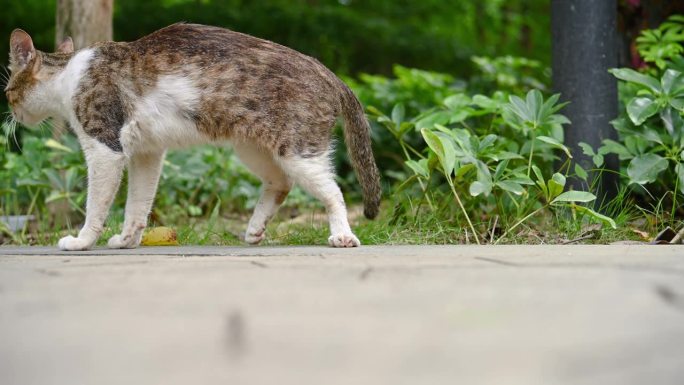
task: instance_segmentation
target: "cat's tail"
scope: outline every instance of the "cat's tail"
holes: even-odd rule
[[[364,114],[363,106],[348,86],[342,83],[341,102],[343,116],[345,123],[344,136],[351,162],[363,191],[364,213],[366,218],[373,219],[378,215],[382,191],[380,184],[380,175],[373,154],[371,146],[370,126]]]

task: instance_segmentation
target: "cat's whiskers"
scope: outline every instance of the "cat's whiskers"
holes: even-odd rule
[[[15,144],[20,148],[16,135],[16,128],[17,122],[13,115],[9,112],[5,112],[6,116],[7,115],[3,124],[5,133],[5,140],[8,150],[10,145],[10,137],[13,139]]]
[[[2,89],[4,90],[7,86],[9,82],[10,76],[9,69],[8,71],[7,67],[2,66],[3,72],[0,72],[0,78],[2,81]]]

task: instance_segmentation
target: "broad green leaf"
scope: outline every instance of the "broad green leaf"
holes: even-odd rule
[[[467,106],[471,104],[471,99],[465,94],[456,94],[448,97],[444,99],[443,103],[447,108],[451,110],[455,110],[460,109]]]
[[[535,185],[534,181],[526,176],[522,175],[517,175],[517,173],[514,177],[507,179],[509,181],[520,184],[525,185]]]
[[[492,187],[492,183],[484,183],[480,181],[475,181],[470,185],[469,189],[469,193],[473,196],[477,196],[481,194],[488,195],[491,191]]]
[[[497,165],[493,178],[494,180],[498,180],[503,176],[504,172],[508,166],[509,162],[509,160],[504,160]]]
[[[574,166],[575,173],[579,178],[586,182],[587,182],[588,174],[581,166],[579,163],[575,163],[575,168]]]
[[[592,156],[596,155],[596,154],[592,146],[584,142],[579,142],[578,145],[582,148],[583,152],[583,154],[590,156]]]
[[[486,136],[480,141],[479,147],[479,151],[483,151],[482,150],[487,148],[494,144],[494,143],[498,138],[498,136],[494,134],[490,134]]]
[[[583,206],[577,205],[573,205],[572,207],[579,212],[584,213],[611,226],[613,229],[617,228],[615,221],[611,218],[607,216],[600,214],[589,208]]]
[[[417,175],[427,178],[429,177],[429,171],[427,165],[427,159],[422,159],[419,161],[409,160],[404,163]]]
[[[660,83],[657,79],[647,75],[645,75],[631,69],[625,68],[621,68],[619,69],[613,69],[609,70],[613,75],[619,79],[635,83],[648,87],[652,92],[659,93],[661,89]]]
[[[552,204],[560,203],[577,202],[590,202],[595,200],[596,196],[591,193],[583,191],[566,191],[555,198],[551,203]]]
[[[562,193],[566,183],[566,178],[562,174],[558,173],[554,173],[551,179],[547,183],[547,187],[548,193],[547,200],[552,200],[560,194]]]
[[[525,121],[534,121],[534,112],[528,110],[526,103],[520,98],[516,96],[512,95],[509,98],[509,103],[505,106],[510,107],[511,111],[519,118]]]
[[[532,114],[533,119],[528,119],[538,123],[541,121],[541,116],[543,101],[542,93],[538,90],[534,89],[528,92],[526,96],[526,100],[527,108],[528,112]]]
[[[677,97],[679,98],[674,98],[670,99],[670,105],[674,108],[682,112],[684,112],[684,97]]]
[[[465,107],[451,112],[448,123],[451,124],[455,123],[459,123],[465,120],[470,117],[471,113],[471,109]]]
[[[610,139],[605,139],[601,148],[599,150],[600,153],[603,154],[613,153],[618,155],[619,159],[624,160],[633,158],[634,154],[633,154],[622,144]]]
[[[415,125],[416,129],[431,128],[436,124],[448,124],[451,114],[449,111],[436,111],[427,114],[416,121]]]
[[[472,103],[481,108],[489,110],[494,110],[498,109],[500,103],[496,100],[483,95],[478,94],[478,95],[473,96]]]
[[[638,155],[630,161],[627,169],[627,173],[630,179],[630,183],[644,184],[655,182],[659,174],[668,167],[668,161],[664,158],[656,154],[649,153],[649,154]]]
[[[421,132],[424,139],[430,148],[437,156],[446,176],[450,177],[453,171],[456,159],[454,147],[452,141],[445,137],[438,135],[431,131],[425,128],[422,128]]]
[[[684,193],[684,163],[678,163],[675,167],[675,174],[677,175],[678,181],[678,187],[680,191],[683,195]],[[684,157],[684,153],[683,151],[683,155]]]
[[[564,187],[566,183],[566,179],[564,175],[559,173],[554,173],[552,176],[552,180],[559,184],[560,186]]]
[[[499,161],[499,160],[516,159],[524,159],[524,157],[517,153],[506,151],[500,151],[492,154],[488,154],[486,155],[492,159]]]
[[[652,99],[648,97],[636,97],[629,102],[627,106],[627,111],[630,118],[632,122],[636,125],[641,125],[645,120],[654,115],[658,112],[658,106],[656,102]]]
[[[394,107],[391,114],[392,120],[395,124],[398,128],[399,127],[404,119],[405,115],[405,108],[403,103],[399,103],[394,106]]]
[[[469,163],[461,166],[457,168],[455,175],[458,178],[463,177],[466,173],[475,168],[475,164]]]
[[[670,92],[675,90],[678,85],[679,87],[680,77],[682,74],[678,71],[671,69],[666,70],[661,79],[662,90],[666,94],[670,94]]]
[[[569,148],[568,148],[562,143],[556,139],[548,136],[537,136],[536,139],[549,144],[564,151],[566,155],[570,158],[572,158]]]
[[[522,195],[524,192],[524,188],[519,184],[509,180],[503,180],[505,181],[500,181],[496,183],[497,186],[506,191],[508,191],[516,195]]]

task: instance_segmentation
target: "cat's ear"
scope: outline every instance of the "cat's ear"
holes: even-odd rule
[[[24,67],[34,58],[36,57],[36,52],[31,37],[24,31],[20,29],[15,29],[12,33],[10,39],[10,59],[19,66]]]
[[[73,53],[74,51],[74,45],[73,41],[71,37],[66,37],[62,43],[60,43],[58,47],[56,52],[63,53]]]

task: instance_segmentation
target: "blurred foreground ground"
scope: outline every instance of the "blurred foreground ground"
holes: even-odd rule
[[[343,250],[318,247],[249,247],[147,248],[125,251],[59,252],[52,248],[0,247],[0,384],[478,384],[680,384],[684,375],[684,247],[627,245],[621,246],[382,246]]]

